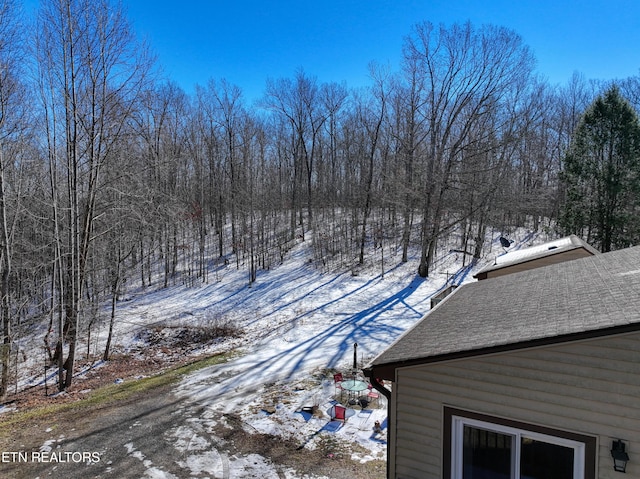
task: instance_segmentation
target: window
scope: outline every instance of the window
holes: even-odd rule
[[[450,408],[445,408],[445,446],[445,476],[454,479],[592,479],[595,474],[595,438],[567,432],[471,413]]]

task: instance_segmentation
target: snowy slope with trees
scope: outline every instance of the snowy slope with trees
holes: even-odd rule
[[[420,277],[433,277],[443,246],[457,230],[458,247],[481,259],[490,229],[524,224],[525,218],[533,218],[533,230],[552,229],[563,201],[562,164],[582,113],[605,86],[576,76],[564,88],[547,84],[536,74],[534,54],[517,33],[501,26],[419,22],[406,34],[398,72],[371,63],[371,87],[353,91],[339,79],[323,83],[301,69],[288,78],[269,79],[259,102],[249,106],[240,88],[224,79],[212,79],[189,94],[160,74],[149,47],[140,41],[120,4],[109,1],[42,2],[29,19],[21,17],[18,0],[1,0],[0,30],[8,40],[0,45],[0,267],[0,397],[7,396],[16,378],[16,350],[29,330],[45,327],[45,355],[59,370],[57,389],[64,390],[71,385],[88,336],[116,325],[122,300],[139,288],[207,285],[219,280],[232,262],[250,285],[264,272],[273,270],[300,241],[309,242],[313,266],[324,272],[367,269],[373,254],[381,272],[399,260],[411,264]],[[634,77],[620,82],[620,95],[637,100],[640,82]],[[104,360],[111,356],[111,340],[101,346]]]

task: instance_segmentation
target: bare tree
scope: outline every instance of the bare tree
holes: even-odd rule
[[[296,74],[295,82],[285,78],[268,82],[265,97],[262,102],[265,107],[280,117],[288,127],[289,143],[287,154],[291,161],[293,182],[291,192],[291,237],[294,238],[296,227],[296,213],[300,214],[298,223],[302,228],[302,235],[304,239],[304,228],[302,200],[304,194],[306,198],[307,217],[311,222],[313,214],[313,201],[315,162],[320,151],[320,140],[323,126],[328,116],[321,98],[316,80],[307,76],[302,70]]]
[[[399,196],[398,201],[401,206],[403,220],[401,241],[402,249],[402,261],[407,263],[409,245],[416,209],[420,202],[420,190],[415,186],[421,183],[421,170],[420,157],[425,145],[425,141],[428,133],[427,118],[424,111],[427,100],[425,85],[426,78],[418,64],[419,58],[412,55],[406,55],[403,66],[402,74],[394,90],[395,94],[392,102],[394,122],[393,134],[396,139],[396,147],[399,166],[396,181],[396,189]]]
[[[56,197],[54,217],[61,281],[64,322],[59,343],[66,342],[68,346],[68,356],[64,363],[66,373],[64,383],[60,379],[60,388],[69,387],[72,381],[80,321],[83,307],[84,290],[91,244],[96,235],[95,220],[101,212],[99,195],[103,171],[129,117],[136,108],[136,101],[144,84],[151,64],[145,49],[137,43],[121,9],[114,7],[106,0],[57,0],[43,5],[39,13],[36,46],[40,83],[44,108],[47,112],[51,166],[51,174],[56,177],[52,184],[52,196]]]
[[[435,27],[429,23],[423,23],[416,26],[412,36],[406,40],[405,55],[424,78],[427,97],[422,113],[426,118],[428,133],[425,155],[425,186],[423,194],[422,219],[422,250],[418,273],[423,277],[428,276],[434,256],[439,235],[448,228],[441,223],[446,213],[447,194],[453,186],[454,173],[464,151],[470,144],[469,134],[476,123],[502,103],[510,92],[524,86],[533,68],[533,57],[518,35],[504,28],[488,26],[476,30],[471,24]]]
[[[240,236],[238,230],[240,207],[239,203],[244,199],[245,183],[245,172],[242,167],[242,150],[243,146],[242,131],[247,118],[247,114],[243,101],[241,89],[225,80],[218,82],[211,80],[206,87],[198,90],[198,98],[199,106],[204,110],[208,123],[211,124],[209,142],[214,142],[217,136],[218,143],[222,146],[221,170],[228,181],[229,187],[229,197],[228,206],[231,216],[232,251],[237,254],[241,245]],[[225,182],[219,175],[220,182],[215,187],[222,189]]]
[[[10,183],[8,173],[10,166],[15,160],[15,149],[10,146],[17,141],[24,126],[26,100],[23,95],[24,87],[21,83],[19,67],[21,61],[23,42],[18,26],[17,4],[12,0],[1,0],[0,5],[0,312],[1,332],[3,339],[0,345],[0,361],[1,365],[0,382],[0,400],[4,397],[7,391],[9,381],[10,353],[12,342],[12,293],[11,288],[14,224],[19,207],[17,201],[11,206],[10,189],[17,191],[19,197],[20,185]]]
[[[365,143],[363,151],[365,163],[362,174],[362,184],[364,199],[361,229],[360,239],[359,264],[364,264],[364,253],[367,235],[367,227],[372,208],[375,162],[380,156],[380,147],[383,123],[387,113],[387,82],[387,73],[372,66],[372,76],[376,82],[373,91],[373,98],[369,104],[361,104],[358,109],[359,120],[365,132]]]
[[[337,191],[340,187],[339,182],[341,180],[339,158],[339,130],[341,118],[346,108],[349,93],[345,85],[336,83],[330,83],[321,85],[321,94],[324,110],[327,116],[324,125],[325,129],[323,146],[325,150],[320,156],[321,162],[318,168],[318,185],[317,190],[322,200],[331,204],[333,214],[338,200]]]

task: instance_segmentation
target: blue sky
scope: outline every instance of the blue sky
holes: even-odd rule
[[[536,55],[539,72],[553,83],[565,83],[576,70],[588,78],[611,79],[640,74],[640,0],[602,0],[580,1],[550,0],[357,0],[313,1],[195,0],[179,2],[164,0],[122,0],[138,33],[149,41],[169,77],[190,93],[196,83],[204,85],[210,78],[224,78],[241,87],[248,99],[262,96],[267,78],[292,77],[299,68],[320,81],[345,81],[350,88],[369,85],[368,65],[371,60],[389,64],[395,69],[399,62],[403,37],[410,33],[413,24],[426,20],[435,24],[471,21],[475,25],[489,23],[508,27],[520,34]]]
[[[427,20],[435,24],[471,21],[475,25],[490,23],[510,28],[520,34],[533,51],[538,61],[538,71],[553,83],[565,83],[576,70],[588,78],[611,79],[640,74],[640,1],[636,0],[390,0],[297,0],[224,0],[122,0],[136,31],[150,43],[167,75],[189,93],[195,84],[203,85],[211,78],[224,78],[241,87],[249,100],[261,96],[268,78],[292,77],[299,68],[320,81],[344,81],[350,87],[369,85],[368,65],[371,60],[390,64],[395,70],[399,63],[403,38],[410,33],[413,24]]]

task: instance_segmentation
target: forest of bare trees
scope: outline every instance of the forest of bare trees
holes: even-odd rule
[[[324,270],[356,269],[368,262],[397,254],[397,261],[414,261],[417,274],[428,277],[440,242],[454,230],[459,232],[460,248],[479,258],[488,227],[500,230],[532,220],[536,226],[553,228],[561,195],[557,177],[574,129],[583,110],[608,84],[574,76],[564,85],[550,85],[536,73],[534,56],[516,32],[493,26],[417,24],[405,39],[402,68],[396,72],[372,62],[370,88],[353,90],[339,80],[322,84],[301,68],[289,77],[268,80],[261,100],[249,106],[240,87],[216,78],[188,93],[160,75],[149,48],[137,39],[123,11],[109,0],[56,0],[44,3],[32,19],[22,15],[18,0],[0,0],[0,312],[2,333],[0,398],[8,392],[14,345],[26,331],[42,326],[48,360],[59,368],[59,389],[70,386],[75,361],[91,343],[91,332],[100,327],[111,332],[101,355],[108,360],[119,299],[127,287],[152,288],[181,284],[191,288],[215,280],[216,264],[229,264],[245,272],[250,287],[260,270],[279,264],[297,241],[312,243],[315,266]],[[640,106],[640,78],[621,79],[620,88],[636,109]]]

